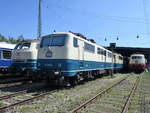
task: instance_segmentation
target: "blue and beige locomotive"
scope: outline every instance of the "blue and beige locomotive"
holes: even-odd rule
[[[15,48],[15,44],[11,44],[4,42],[0,42],[0,73],[7,73],[9,69],[9,67],[10,67],[12,62],[11,59],[12,50]]]
[[[12,60],[11,71],[15,73],[19,73],[29,77],[34,77],[33,75],[34,71],[35,73],[37,69],[37,58],[38,48],[39,40],[24,40],[20,42],[15,48],[12,53]]]
[[[48,35],[42,37],[38,51],[38,53],[37,68],[41,75],[47,79],[63,79],[70,82],[70,84],[75,84],[75,82],[77,82],[81,79],[92,78],[99,75],[107,72],[111,72],[113,68],[111,67],[115,64],[111,64],[114,62],[114,55],[112,52],[97,44],[92,40],[88,40],[83,36],[82,35],[68,32],[66,33],[59,33],[58,32]],[[118,68],[122,68],[122,63],[123,62],[120,61],[116,62],[116,66],[120,66]],[[118,58],[120,57],[115,57]]]
[[[121,70],[123,66],[123,56],[122,55],[117,53],[113,53],[114,55],[114,71],[117,72]]]

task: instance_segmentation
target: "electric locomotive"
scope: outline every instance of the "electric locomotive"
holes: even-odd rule
[[[12,60],[11,71],[15,73],[19,73],[24,75],[28,77],[34,77],[34,72],[36,72],[37,66],[37,58],[38,48],[39,40],[24,40],[18,44],[15,48],[12,53]]]
[[[12,62],[11,59],[11,55],[12,51],[15,47],[16,45],[15,44],[11,44],[4,42],[0,42],[0,73],[7,73],[9,70],[9,68]]]
[[[146,68],[146,61],[147,63],[145,56],[142,54],[132,54],[130,57],[129,66],[130,70],[137,72],[141,72],[145,70]]]
[[[117,72],[121,70],[123,66],[123,56],[121,54],[115,53],[114,54],[114,68],[115,72]]]
[[[62,79],[66,81],[69,81],[70,84],[74,84],[80,80],[82,79],[91,78],[98,75],[108,72],[112,71],[113,62],[112,61],[114,60],[112,52],[97,44],[94,41],[88,40],[84,37],[82,35],[68,32],[66,33],[61,33],[55,32],[55,33],[48,35],[42,37],[38,51],[38,53],[37,68],[39,73],[48,80],[57,80]],[[121,69],[122,62],[117,62]]]

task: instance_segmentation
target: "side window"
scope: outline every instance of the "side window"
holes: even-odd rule
[[[101,48],[97,48],[97,54],[101,54],[102,55],[103,54],[103,50]]]
[[[120,55],[119,58],[120,60],[124,60],[123,59]]]
[[[107,51],[103,50],[103,55],[106,56],[106,52]]]
[[[78,42],[77,38],[74,37],[73,42],[74,47],[78,47]]]
[[[94,46],[90,44],[85,42],[84,45],[84,49],[90,52],[93,52],[94,54],[95,50],[95,46]]]
[[[11,51],[9,51],[4,50],[3,49],[2,54],[3,57],[1,58],[6,59],[11,59]]]
[[[100,48],[97,48],[97,54],[100,54]]]
[[[108,57],[112,58],[111,57],[113,56],[112,53],[108,52]]]

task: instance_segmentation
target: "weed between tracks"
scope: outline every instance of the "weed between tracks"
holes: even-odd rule
[[[3,105],[2,101],[1,103],[0,101],[0,107],[4,106]]]

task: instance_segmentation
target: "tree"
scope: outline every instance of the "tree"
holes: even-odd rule
[[[16,38],[15,40],[14,37],[8,36],[8,38],[7,38],[4,36],[0,34],[0,42],[7,42],[13,44],[17,44],[21,41],[25,39],[24,38],[23,35],[18,36],[17,40]]]
[[[25,39],[24,38],[23,35],[20,35],[20,37],[19,35],[17,39],[13,39],[15,38],[9,36],[8,41],[9,43],[13,44],[17,44],[21,41]]]
[[[16,43],[20,43],[19,42],[24,40],[24,39],[23,35],[18,36],[18,39],[16,41]]]
[[[4,36],[0,34],[0,42],[8,42],[7,38]]]

